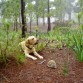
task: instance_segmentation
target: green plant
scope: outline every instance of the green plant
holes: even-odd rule
[[[11,23],[9,22],[3,22],[3,26],[1,27],[0,34],[0,62],[3,62],[5,65],[7,62],[9,57],[19,55],[20,51],[19,50],[18,45],[21,40],[20,36],[20,32],[10,31],[10,29]],[[18,52],[18,53],[17,54],[17,52]]]
[[[68,65],[66,64],[64,64],[63,68],[63,72],[64,76],[68,76]]]
[[[80,32],[75,32],[77,33],[73,35],[74,45],[73,51],[74,50],[75,51],[77,59],[80,61],[83,61],[83,35],[82,31],[78,31]]]
[[[41,51],[42,50],[46,47],[46,43],[39,43],[36,47],[37,51]]]
[[[5,38],[6,37],[4,42],[3,43],[4,38],[0,38],[3,40],[0,42],[0,46],[1,50],[0,49],[1,53],[1,56],[0,57],[1,61],[5,63],[6,65],[7,58],[6,54],[7,56],[7,51],[9,43],[8,44],[9,37],[9,33],[10,23],[8,22],[4,22],[3,26],[4,24],[4,27],[3,27],[5,31],[5,36],[6,34]],[[5,47],[3,49],[4,43],[5,41]],[[3,34],[3,33],[2,32],[2,34]]]
[[[36,34],[36,38],[38,36],[38,32],[39,28],[37,25],[35,28]]]
[[[22,63],[24,63],[26,58],[25,57],[23,54],[20,54],[16,56],[16,58],[17,64]]]

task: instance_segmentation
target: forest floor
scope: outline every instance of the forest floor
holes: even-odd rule
[[[38,53],[44,57],[44,60],[39,60],[39,59],[35,61],[31,60],[32,59],[27,58],[25,63],[23,64],[17,65],[15,60],[13,59],[9,61],[5,67],[1,67],[0,65],[1,69],[0,67],[0,83],[83,83],[83,63],[79,62],[75,59],[73,51],[65,47],[61,48],[63,49],[57,49],[59,48],[54,49],[48,48],[46,48],[42,51]],[[57,65],[57,68],[56,69],[48,68],[47,66],[47,62],[50,60],[55,60]],[[43,61],[45,62],[42,62]]]

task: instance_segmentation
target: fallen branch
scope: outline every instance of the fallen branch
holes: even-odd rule
[[[11,82],[7,79],[9,78],[6,78],[2,73],[3,78],[8,82]]]
[[[44,60],[39,63],[39,64],[43,64],[46,60]]]

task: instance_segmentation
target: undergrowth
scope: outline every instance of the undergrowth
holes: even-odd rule
[[[51,47],[56,48],[62,49],[63,47],[64,46],[65,46],[74,50],[76,57],[79,61],[83,61],[83,27],[81,26],[80,28],[76,28],[62,27],[56,28],[53,30],[47,33],[43,33],[39,35],[40,40],[44,40],[42,42],[38,42],[40,43],[36,46],[37,51],[41,51],[42,50],[47,46],[49,46],[51,49]],[[0,62],[4,62],[6,65],[6,63],[8,59],[8,57],[10,57],[11,56],[16,58],[17,63],[20,62],[24,62],[25,60],[25,58],[23,52],[20,52],[20,47],[18,46],[19,42],[22,42],[20,41],[25,40],[21,38],[21,33],[19,30],[18,32],[12,31],[10,29],[10,24],[6,23],[1,27],[0,34]]]
[[[63,48],[61,47],[65,46],[72,49],[75,53],[76,57],[79,61],[83,61],[83,26],[82,26],[78,28],[61,27],[57,28],[54,28],[56,29],[49,32],[46,34],[44,34],[40,35],[41,40],[42,39],[45,39],[47,41],[51,41],[51,46],[57,48]],[[55,41],[54,43],[52,42]],[[49,42],[48,44],[50,44]]]
[[[23,40],[22,39],[20,36],[20,32],[11,31],[10,29],[11,23],[7,22],[9,23],[5,22],[4,23],[2,27],[1,26],[0,35],[0,62],[6,64],[9,58],[12,57],[18,57],[16,56],[21,55],[20,50],[18,49],[20,49],[18,45],[19,42]]]
[[[0,35],[0,63],[4,63],[5,64],[9,61],[10,57],[16,58],[15,59],[17,64],[22,63],[23,63],[27,60],[26,59],[23,52],[20,50],[22,50],[20,46],[19,45],[20,42],[26,39],[21,38],[21,33],[19,30],[18,32],[10,30],[11,23],[5,23],[5,21],[2,27],[1,26]],[[46,44],[45,42],[43,42],[39,43],[36,47],[37,51],[40,51],[45,48]],[[27,36],[28,38],[28,35]]]

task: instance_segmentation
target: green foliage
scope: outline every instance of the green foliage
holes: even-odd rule
[[[81,31],[77,32],[75,32],[77,33],[73,35],[74,45],[73,51],[74,50],[75,51],[77,59],[80,61],[83,61],[83,32]]]
[[[2,1],[1,4],[2,4],[1,8],[1,12],[4,18],[10,18],[8,19],[12,18],[13,19],[17,18],[17,17],[19,14],[20,9],[20,5],[19,2],[20,4],[19,0],[13,0],[15,1],[11,0],[5,0],[7,1]],[[14,18],[13,17],[14,15]]]
[[[73,49],[76,55],[76,57],[79,61],[83,61],[83,31],[82,27],[83,27],[82,24],[80,28],[72,28],[64,27],[56,28],[55,30],[51,31],[46,34],[43,34],[39,37],[42,39],[44,39],[48,41],[56,41],[53,43],[54,42],[49,43],[51,42],[47,43],[49,44],[49,48],[50,47],[63,48],[61,47],[66,46],[69,48]]]
[[[78,28],[80,29],[72,29],[67,33],[66,33],[65,37],[65,41],[63,42],[67,45],[66,46],[74,50],[76,57],[79,61],[83,61],[83,32],[82,28]]]
[[[66,0],[53,0],[56,2],[54,3],[56,8],[55,11],[56,18],[57,16],[60,20],[61,19],[64,13],[65,8],[65,4],[64,1]]]
[[[22,63],[24,63],[26,58],[25,57],[23,54],[18,55],[16,56],[17,64]]]
[[[63,72],[64,76],[68,76],[68,65],[65,64],[63,67]]]
[[[29,3],[26,9],[26,13],[30,14],[29,15],[29,17],[31,13],[32,14],[34,10],[34,5],[31,3]]]
[[[8,22],[5,23],[5,21],[3,27],[1,27],[0,34],[0,61],[5,63],[5,65],[9,57],[12,57],[10,56],[15,57],[16,55],[20,55],[20,53],[21,53],[18,45],[21,40],[20,36],[20,32],[17,33],[13,31],[13,32],[8,29],[10,29],[10,25],[12,25]]]
[[[36,50],[39,51],[43,50],[46,46],[46,43],[40,43],[36,46]]]
[[[0,55],[2,55],[2,56],[0,56],[0,57],[6,63],[7,60],[6,54],[7,54],[7,49],[8,49],[8,39],[9,39],[9,27],[10,27],[10,23],[7,22],[4,22],[4,27],[7,27],[3,29],[5,30],[5,35],[6,35],[6,38],[5,41],[0,41],[1,54]],[[4,42],[5,42],[5,48],[2,47],[4,46]],[[4,39],[1,36],[0,39]],[[3,34],[2,32],[1,34]],[[2,48],[3,48],[3,49]],[[4,49],[4,50],[3,50]]]
[[[76,55],[76,57],[79,61],[83,61],[83,32],[82,28],[78,28],[80,29],[71,29],[64,34],[66,35],[63,34],[65,39],[62,40],[66,45],[68,47],[74,50],[74,51]],[[81,25],[81,27],[82,27],[82,26]]]

